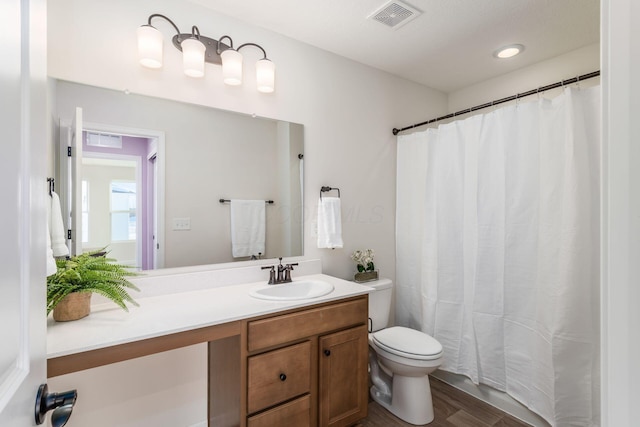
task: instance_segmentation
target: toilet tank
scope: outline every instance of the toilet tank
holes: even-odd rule
[[[365,283],[364,285],[372,288],[375,290],[369,294],[369,318],[372,319],[372,332],[378,331],[387,327],[389,323],[389,319],[392,296],[392,282],[390,279],[382,278],[378,280]]]

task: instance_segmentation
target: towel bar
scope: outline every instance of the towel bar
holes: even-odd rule
[[[220,198],[219,201],[221,203],[228,203],[232,201],[228,199],[226,199]],[[268,204],[274,204],[274,201],[272,200],[265,200],[265,203]]]

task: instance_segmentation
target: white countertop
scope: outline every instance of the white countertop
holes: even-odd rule
[[[314,274],[296,277],[292,281],[309,280],[322,280],[333,284],[334,291],[322,297],[291,301],[272,301],[256,299],[249,295],[249,291],[256,287],[265,285],[264,281],[158,295],[141,298],[132,295],[141,306],[131,306],[128,313],[111,302],[92,306],[90,315],[80,320],[69,322],[55,322],[49,315],[47,337],[47,358],[53,358],[166,335],[282,311],[346,298],[369,293],[372,289],[362,285],[322,274]]]

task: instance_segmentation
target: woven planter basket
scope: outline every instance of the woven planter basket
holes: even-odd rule
[[[76,320],[86,317],[90,314],[90,310],[91,292],[75,292],[68,295],[60,301],[53,310],[53,316],[54,320],[60,322]]]

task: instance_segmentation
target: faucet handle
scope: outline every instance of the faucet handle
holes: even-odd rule
[[[290,264],[286,264],[284,268],[285,276],[283,280],[285,282],[290,282],[292,281],[291,276],[291,271],[295,270],[294,269],[293,267],[298,265],[298,263],[292,263]]]
[[[275,272],[275,266],[273,265],[269,266],[262,266],[261,268],[262,270],[269,269],[270,269],[270,274],[268,284],[274,284],[276,283]]]

